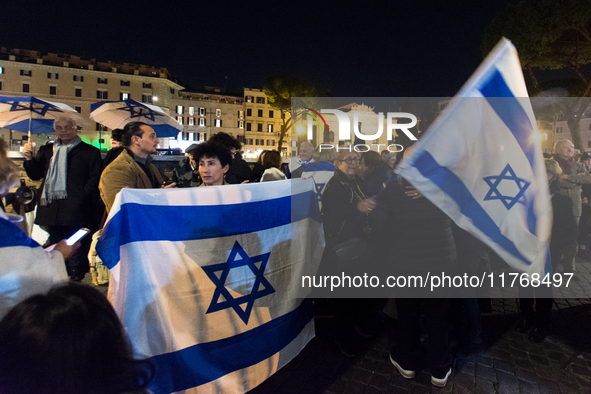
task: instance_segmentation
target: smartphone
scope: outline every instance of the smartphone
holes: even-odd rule
[[[66,240],[66,245],[71,246],[88,234],[89,230],[90,229],[85,228],[81,228]]]

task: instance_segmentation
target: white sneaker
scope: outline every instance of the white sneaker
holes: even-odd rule
[[[448,372],[446,374],[444,378],[440,379],[433,376],[431,378],[431,382],[434,386],[439,387],[441,388],[446,386],[447,382],[448,379],[452,372],[452,371],[451,367]]]
[[[389,356],[391,362],[398,370],[403,377],[407,379],[411,379],[415,377],[415,371],[413,370],[406,370],[404,369],[393,359],[391,353]]]

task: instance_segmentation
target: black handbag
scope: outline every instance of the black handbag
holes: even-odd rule
[[[367,241],[360,237],[355,237],[349,240],[338,244],[333,247],[333,251],[334,251],[337,257],[339,263],[343,264],[347,264],[356,263],[365,259],[369,255],[370,251],[370,247]]]

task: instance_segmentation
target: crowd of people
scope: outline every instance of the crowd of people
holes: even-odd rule
[[[24,146],[24,168],[31,179],[43,180],[35,222],[50,234],[43,248],[12,223],[15,219],[0,211],[2,268],[0,274],[0,391],[4,393],[121,393],[144,392],[154,372],[149,362],[134,360],[122,326],[105,298],[90,287],[63,283],[69,277],[74,282],[80,281],[88,270],[89,237],[71,246],[63,240],[83,226],[95,232],[100,229],[118,194],[124,188],[169,188],[180,186],[165,179],[151,160],[159,142],[154,129],[145,123],[132,122],[112,133],[112,149],[102,161],[99,150],[80,140],[75,123],[69,117],[55,120],[56,142],[41,147],[35,155],[30,144]],[[320,271],[336,265],[353,271],[373,265],[388,267],[395,255],[397,274],[414,275],[435,265],[449,272],[456,266],[465,271],[476,270],[487,248],[466,232],[454,226],[451,220],[407,181],[393,172],[402,154],[369,152],[358,153],[351,149],[319,150],[306,141],[299,146],[299,155],[284,166],[279,151],[262,151],[252,170],[240,155],[241,144],[229,134],[217,133],[206,142],[189,147],[178,182],[186,186],[204,187],[313,177],[316,185],[322,185],[320,203],[326,243]],[[479,304],[475,292],[468,291],[457,308],[444,296],[396,298],[398,344],[390,351],[390,360],[403,377],[412,379],[420,367],[422,316],[426,333],[427,362],[433,386],[444,387],[451,373],[452,358],[449,345],[450,313],[461,310],[466,321],[468,334],[455,354],[460,357],[473,357],[484,350]],[[545,160],[554,215],[551,248],[552,268],[574,273],[577,250],[584,258],[591,249],[591,173],[591,154],[584,153],[577,162],[571,141],[559,141],[556,146],[556,155]],[[385,299],[316,299],[316,306],[333,317],[335,340],[345,356],[355,356],[359,351],[360,338],[373,336],[384,315]],[[528,334],[531,342],[542,342],[550,330],[552,292],[528,287],[520,289],[520,315],[515,330]],[[0,145],[0,198],[17,182],[17,171]],[[21,277],[18,281],[11,280],[16,273]]]

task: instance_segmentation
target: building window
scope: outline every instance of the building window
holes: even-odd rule
[[[562,133],[562,127],[557,127],[556,129],[556,133]]]
[[[179,124],[183,125],[184,123],[184,118],[181,116],[177,116],[176,119],[179,123]]]
[[[200,107],[199,110],[199,116],[205,116],[206,114],[206,108],[202,107]]]
[[[174,88],[170,88],[170,92],[171,94],[175,94],[175,89]]]
[[[246,115],[250,117],[251,115],[252,117],[252,109],[250,108],[249,107],[246,111]]]
[[[2,90],[2,81],[0,81],[0,90]]]
[[[268,127],[268,132],[271,133],[273,132],[273,124],[269,124]]]
[[[150,83],[142,83],[142,87],[146,89],[150,89],[152,88],[152,84]]]
[[[143,94],[142,97],[142,103],[150,103],[151,105],[152,101],[152,97],[151,95],[147,95]]]
[[[78,82],[82,82],[84,81],[84,77],[83,76],[73,75],[73,81]]]
[[[3,74],[3,67],[0,67],[0,74]]]
[[[55,79],[55,80],[59,79],[59,75],[58,73],[48,72],[47,75],[48,79]]]
[[[269,118],[274,118],[274,112],[273,110],[269,110]]]
[[[262,132],[263,130],[263,125],[262,123],[258,123],[257,126],[257,131]]]
[[[246,131],[253,131],[251,130],[252,128],[252,123],[246,123]]]
[[[100,124],[101,123],[96,123],[96,131],[107,131],[107,127]]]
[[[591,148],[591,140],[589,141],[588,142],[588,148]]]
[[[247,143],[246,142],[245,137],[243,135],[239,135],[236,137],[239,142],[243,144]]]
[[[267,146],[273,146],[275,145],[275,141],[273,140],[267,140]]]
[[[249,145],[253,145],[253,139],[246,139],[248,144]]]
[[[107,79],[105,78],[97,78],[97,83],[100,84],[107,84]]]
[[[58,94],[56,92],[56,86],[50,86],[49,89],[49,93],[50,95],[54,95]]]
[[[188,120],[188,125],[193,126],[194,124],[194,117],[189,117]]]
[[[193,116],[194,114],[194,107],[189,107],[189,115]]]
[[[79,106],[75,106],[75,110],[79,113],[81,113],[81,107]]]
[[[199,126],[206,126],[206,119],[204,118],[199,118]]]
[[[108,93],[109,92],[105,91],[98,90],[97,93],[97,99],[108,99]]]
[[[263,104],[265,104],[265,98],[263,97],[257,97],[256,99],[256,103]]]
[[[220,119],[215,119],[215,127],[222,127],[222,120]]]
[[[20,75],[23,76],[30,76],[28,77],[32,76],[32,71],[30,70],[25,70],[21,69],[20,71]]]
[[[121,80],[120,82],[120,86],[128,86],[129,88],[130,84],[130,81]]]
[[[263,117],[263,111],[264,110],[260,109],[258,111],[258,117]]]
[[[245,118],[244,117],[244,112],[245,111],[242,110],[238,111],[238,117],[241,119]]]
[[[252,103],[253,101],[253,97],[251,96],[245,96],[245,101],[248,103]]]
[[[238,122],[238,128],[243,129],[244,127],[244,122],[245,121],[241,120],[239,121]]]
[[[80,88],[76,88],[75,91],[75,97],[82,97],[82,89]]]
[[[130,99],[129,98],[129,93],[127,93],[121,92],[120,95],[120,99],[121,101],[126,100]]]
[[[177,114],[182,115],[184,112],[184,107],[182,106],[176,106],[176,110]]]
[[[22,92],[25,93],[29,93],[29,84],[22,84]]]
[[[221,117],[221,109],[216,109],[216,117]]]

